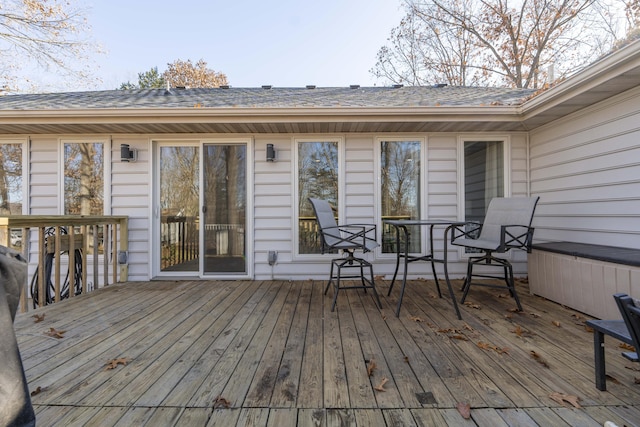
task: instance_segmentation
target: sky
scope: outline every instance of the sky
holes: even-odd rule
[[[167,64],[178,59],[196,62],[201,59],[207,62],[208,68],[224,73],[232,87],[259,87],[263,85],[278,87],[302,87],[313,84],[319,87],[348,86],[354,84],[365,86],[381,85],[369,71],[374,67],[378,50],[386,44],[392,28],[398,26],[402,17],[401,0],[272,0],[185,0],[175,1],[159,0],[151,2],[136,0],[85,0],[88,21],[92,28],[91,38],[106,52],[95,57],[96,74],[102,82],[95,89],[114,89],[127,80],[137,84],[138,74],[157,66],[160,73],[164,71]]]

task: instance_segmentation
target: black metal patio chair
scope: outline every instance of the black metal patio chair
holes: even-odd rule
[[[496,256],[496,254],[504,254],[513,249],[521,249],[530,252],[534,229],[531,225],[534,213],[539,197],[511,197],[509,198],[493,198],[490,202],[483,223],[467,223],[463,225],[452,226],[451,243],[460,246],[482,252],[480,256],[471,256],[468,261],[467,274],[463,287],[462,304],[464,302],[472,285],[477,285],[495,287],[505,287],[494,283],[480,282],[473,282],[473,277],[496,279],[503,279],[510,294],[515,300],[519,311],[523,310],[515,289],[513,274],[513,267],[508,259]],[[502,267],[503,275],[499,276],[487,274],[473,274],[474,267],[479,265]]]
[[[640,351],[640,308],[635,303],[633,299],[626,294],[622,293],[618,293],[613,295],[623,320],[602,320],[596,319],[585,321],[586,325],[592,328],[594,332],[594,354],[595,376],[596,388],[602,391],[606,391],[606,373],[604,339],[605,335],[608,335],[635,348],[635,352],[630,351],[622,352],[622,356],[631,361],[639,362],[638,352]]]
[[[330,277],[325,290],[325,295],[333,282],[334,288],[334,296],[331,311],[334,311],[339,290],[346,289],[371,289],[379,307],[382,307],[375,285],[372,264],[364,258],[355,257],[355,251],[369,252],[379,246],[376,240],[376,226],[371,224],[356,224],[338,225],[332,208],[328,201],[314,198],[309,198],[316,216],[321,239],[321,253],[326,253],[338,250],[346,253],[346,257],[333,258],[331,262]],[[358,278],[360,284],[343,285],[342,280]],[[342,269],[359,270],[359,274],[351,273],[343,274]],[[364,272],[368,269],[368,277]]]

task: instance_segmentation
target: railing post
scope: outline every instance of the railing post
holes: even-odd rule
[[[120,231],[120,250],[128,254],[128,217],[124,217],[126,218],[121,219],[119,223]],[[124,282],[128,281],[128,262],[120,265],[120,282]],[[114,262],[117,262],[117,255],[116,258]]]
[[[45,305],[44,302],[46,301],[45,296],[45,274],[44,269],[45,247],[45,226],[41,226],[37,229],[39,230],[38,235],[39,254],[38,261],[38,292],[39,298],[38,304],[41,308]]]

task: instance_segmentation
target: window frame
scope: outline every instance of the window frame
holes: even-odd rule
[[[382,207],[382,177],[381,173],[382,161],[381,146],[383,142],[420,142],[420,175],[419,179],[421,187],[420,196],[419,211],[421,219],[427,218],[428,183],[427,179],[428,171],[427,167],[428,165],[428,140],[427,136],[407,135],[405,136],[379,136],[374,139],[374,160],[376,169],[375,174],[376,184],[374,189],[376,204],[375,209],[376,221],[378,229],[378,242],[382,242],[383,234]],[[396,259],[398,253],[394,252],[382,252],[382,244],[375,250],[377,259]],[[421,232],[420,253],[424,254],[427,249],[427,241],[424,237],[423,229]],[[419,254],[413,252],[410,254]]]
[[[338,213],[339,223],[343,222],[345,217],[345,175],[345,148],[344,137],[332,135],[318,135],[313,137],[296,137],[292,138],[292,172],[291,172],[293,187],[292,219],[293,239],[294,244],[293,251],[293,260],[305,261],[322,260],[328,258],[334,258],[336,254],[306,254],[300,253],[299,210],[299,171],[298,167],[299,161],[299,143],[328,142],[333,142],[337,144],[338,166]]]
[[[30,174],[28,173],[29,169],[29,139],[25,137],[26,138],[0,138],[0,144],[7,144],[20,145],[22,150],[21,157],[22,167],[21,186],[22,200],[21,215],[29,215],[29,199],[28,195],[29,179]]]
[[[58,173],[59,192],[58,197],[58,210],[61,215],[65,215],[65,184],[64,180],[65,176],[65,151],[64,149],[66,144],[95,143],[103,143],[103,212],[99,215],[110,215],[111,209],[111,186],[112,168],[111,164],[112,158],[112,140],[104,137],[88,137],[59,138],[59,151],[58,160],[59,164]]]

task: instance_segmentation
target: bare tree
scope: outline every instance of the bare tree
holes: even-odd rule
[[[561,78],[581,68],[607,51],[629,26],[637,23],[638,11],[637,0],[405,0],[406,16],[397,28],[393,30],[390,39],[391,46],[381,48],[372,74],[391,83],[414,85],[445,83],[453,85],[503,85],[526,88],[538,88],[551,80]],[[620,21],[626,18],[626,24],[619,28]]]
[[[19,89],[19,72],[24,65],[30,62],[46,69],[54,69],[64,74],[70,74],[76,77],[76,82],[87,78],[90,72],[82,67],[89,65],[85,54],[94,46],[84,38],[90,29],[83,15],[83,10],[74,6],[72,1],[52,0],[4,0],[0,6],[0,77],[0,93]]]

